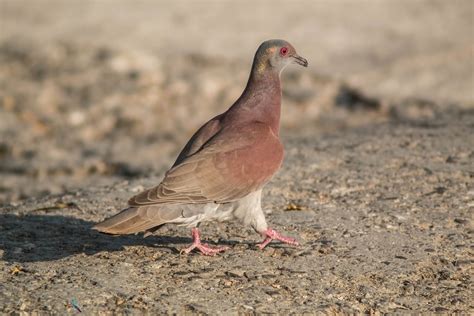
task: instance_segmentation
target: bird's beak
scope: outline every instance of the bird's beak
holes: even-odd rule
[[[308,65],[308,61],[304,58],[296,54],[295,54],[291,56],[293,58],[293,62],[305,67],[309,66]]]

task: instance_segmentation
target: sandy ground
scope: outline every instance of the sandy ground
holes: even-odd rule
[[[0,313],[29,312],[76,313],[72,300],[85,312],[208,314],[384,312],[473,312],[472,296],[474,181],[474,108],[473,7],[471,1],[311,1],[211,2],[125,2],[0,1]],[[90,226],[121,209],[132,194],[158,183],[184,142],[200,124],[232,103],[244,87],[252,54],[260,41],[276,37],[287,38],[310,63],[310,69],[291,68],[284,76],[282,134],[286,149],[285,165],[264,191],[264,208],[271,225],[299,239],[302,246],[295,248],[276,243],[261,252],[255,245],[260,236],[236,223],[203,225],[204,237],[211,243],[228,244],[232,249],[217,257],[183,256],[178,251],[190,242],[189,230],[173,226],[164,227],[158,236],[106,236],[90,230]]]

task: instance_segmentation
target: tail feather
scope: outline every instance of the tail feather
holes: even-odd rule
[[[96,224],[93,228],[94,229],[104,233],[113,234],[132,234],[151,229],[164,223],[161,222],[152,221],[139,215],[139,207],[130,207],[115,215],[107,219],[100,223]]]

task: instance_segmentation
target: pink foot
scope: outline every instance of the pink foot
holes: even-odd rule
[[[263,250],[272,240],[278,240],[284,243],[296,246],[300,245],[299,244],[294,238],[284,236],[274,230],[269,228],[264,232],[265,238],[263,242],[259,244],[258,245],[259,248]]]
[[[200,251],[202,255],[213,256],[218,253],[226,250],[230,248],[225,246],[212,248],[207,244],[202,244],[200,238],[200,233],[198,228],[192,228],[192,232],[193,242],[190,246],[180,251],[183,253],[189,254],[192,250],[196,249]]]

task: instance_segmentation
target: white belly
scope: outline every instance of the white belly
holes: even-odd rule
[[[267,229],[267,225],[261,206],[261,189],[237,201],[224,204],[218,204],[214,203],[189,205],[183,206],[182,216],[169,223],[174,223],[180,226],[195,227],[202,222],[216,221],[221,222],[236,219],[240,221],[245,225],[252,226],[257,232],[261,232]]]

